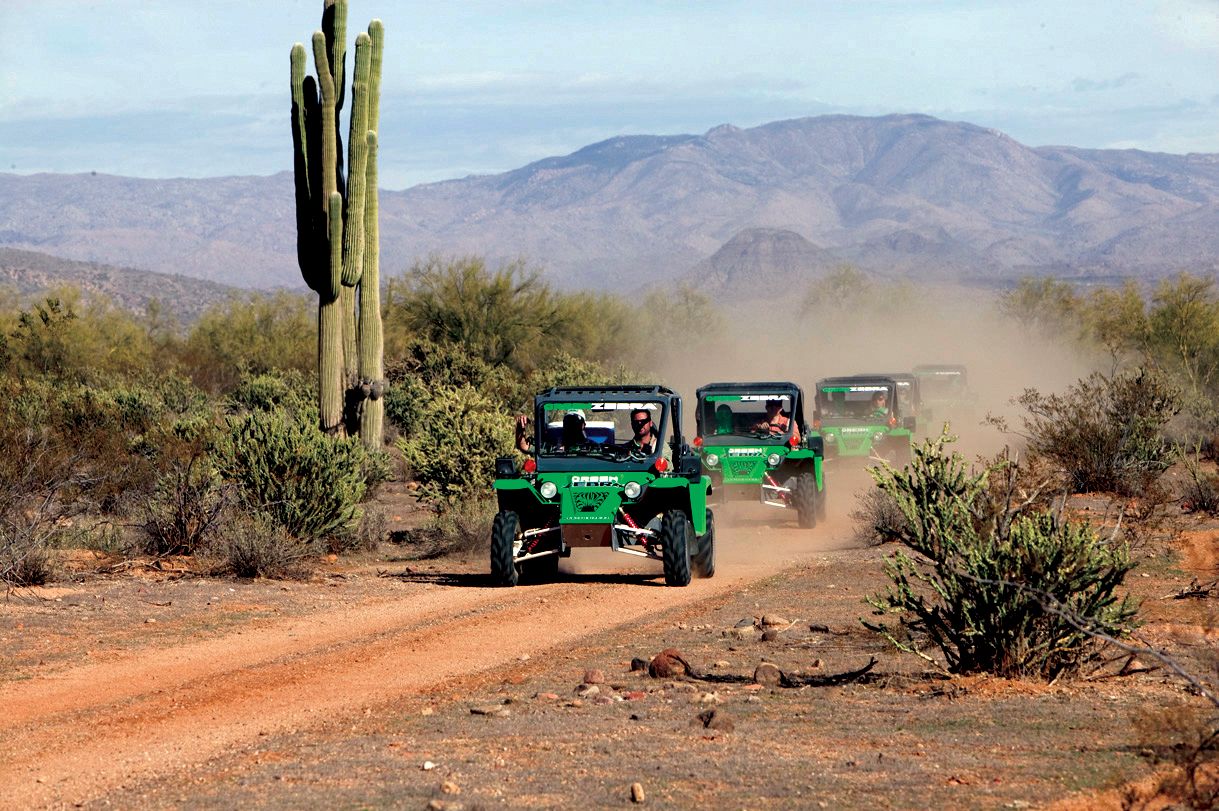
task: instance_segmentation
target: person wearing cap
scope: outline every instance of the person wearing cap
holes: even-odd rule
[[[794,426],[790,418],[782,414],[782,399],[768,399],[765,404],[766,412],[766,417],[754,425],[754,430],[774,434],[784,434],[790,428],[797,443],[801,440],[798,427]]]
[[[872,396],[871,403],[872,412],[870,416],[877,417],[884,417],[888,415],[889,411],[887,397],[887,393],[883,391],[878,391]]]

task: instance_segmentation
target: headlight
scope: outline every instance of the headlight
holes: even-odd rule
[[[777,453],[772,453],[767,457],[766,461],[769,466],[774,467],[779,465],[782,457]]]
[[[872,440],[874,442],[879,442],[885,437],[885,433],[878,432],[873,435]]]
[[[823,434],[823,441],[827,443],[832,443],[836,441],[836,435],[831,433]]]
[[[542,497],[548,499],[553,498],[557,492],[557,485],[551,481],[545,481],[540,485],[539,490]]]
[[[710,453],[705,458],[705,462],[709,467],[713,467],[718,465],[719,459],[718,454]]]
[[[634,481],[630,481],[625,484],[623,491],[626,498],[631,499],[636,499],[640,494],[642,489],[640,484]]]

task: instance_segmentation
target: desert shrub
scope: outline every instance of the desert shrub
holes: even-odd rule
[[[1116,492],[1130,496],[1144,491],[1171,463],[1171,447],[1163,432],[1167,423],[1180,410],[1180,394],[1161,375],[1146,369],[1110,377],[1097,373],[1077,382],[1064,393],[1046,395],[1029,388],[1016,401],[1029,412],[1023,418],[1024,432],[1031,450],[1053,461],[1064,472],[1072,492]]]
[[[900,540],[908,530],[906,519],[892,494],[879,488],[869,488],[857,494],[855,508],[850,514],[850,518],[856,523],[855,538],[857,542],[869,546],[878,545]]]
[[[422,527],[396,533],[395,541],[409,547],[415,557],[423,559],[455,554],[469,554],[485,550],[489,542],[492,523],[498,508],[495,499],[486,497],[477,497],[442,505]]]
[[[82,450],[46,427],[22,425],[13,420],[0,420],[0,581],[10,585],[37,585],[52,577],[53,553],[64,520],[78,513],[81,476],[78,470]]]
[[[145,504],[142,526],[145,536],[144,552],[155,555],[193,554],[208,543],[215,534],[229,504],[229,496],[203,450],[197,448],[185,458],[171,460],[155,491]]]
[[[1020,469],[1008,458],[977,470],[968,468],[961,454],[946,450],[951,437],[940,437],[915,447],[911,464],[902,471],[885,466],[873,472],[878,488],[892,497],[907,522],[898,541],[914,555],[900,549],[888,558],[885,571],[893,584],[885,593],[868,598],[879,614],[897,613],[906,631],[924,634],[942,654],[950,673],[990,672],[1001,676],[1053,678],[1075,673],[1094,647],[1093,636],[1077,627],[1081,624],[1117,637],[1131,628],[1135,609],[1129,598],[1118,599],[1115,593],[1132,565],[1125,547],[1103,543],[1089,525],[1063,519],[1050,510],[1034,507],[1035,497],[1013,498]],[[918,652],[915,642],[901,642],[894,630],[882,625],[877,628],[902,649]],[[989,479],[1003,475],[1008,484],[996,488]]]
[[[299,578],[308,574],[308,560],[316,557],[321,548],[320,542],[314,539],[294,536],[281,525],[260,512],[239,513],[225,524],[208,548],[216,562],[215,573],[245,578],[261,577],[279,579]]]
[[[228,435],[219,444],[217,462],[221,475],[238,486],[238,497],[247,510],[263,513],[294,537],[321,538],[347,528],[358,520],[360,503],[365,491],[364,469],[367,453],[357,438],[342,439],[326,436],[313,426],[304,424],[276,410],[230,418]]]
[[[453,502],[489,487],[494,471],[494,462],[497,457],[511,453],[513,448],[513,428],[511,418],[498,403],[471,386],[431,390],[426,399],[415,403],[417,414],[406,436],[398,440],[398,446],[415,480],[420,484],[420,496],[436,502]]]
[[[225,409],[231,413],[238,413],[246,411],[268,411],[281,410],[305,423],[316,422],[317,406],[316,381],[309,379],[298,370],[290,369],[243,376],[224,399]]]
[[[1180,457],[1186,473],[1182,487],[1181,500],[1181,508],[1188,512],[1196,512],[1211,515],[1219,514],[1219,476],[1202,469],[1201,454],[1196,446],[1193,451],[1180,451]]]
[[[412,267],[401,281],[392,280],[386,292],[386,306],[392,313],[400,308],[406,327],[436,343],[463,346],[474,356],[493,366],[507,363],[526,369],[546,339],[560,335],[565,322],[558,298],[542,280],[538,271],[528,269],[519,261],[492,271],[481,257],[465,257],[449,260],[433,257]]]
[[[196,384],[211,392],[230,391],[244,376],[261,374],[277,370],[296,370],[305,374],[316,371],[317,351],[316,302],[304,295],[285,291],[270,294],[256,293],[219,304],[208,309],[194,325],[179,351],[180,362],[184,370]]]

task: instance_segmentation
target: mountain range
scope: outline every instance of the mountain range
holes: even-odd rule
[[[381,194],[382,269],[392,275],[428,254],[481,254],[492,261],[523,258],[560,285],[622,290],[695,277],[728,291],[759,285],[779,289],[843,261],[877,274],[898,277],[999,280],[1027,273],[1091,276],[1155,276],[1181,269],[1205,273],[1219,268],[1219,155],[1025,146],[996,130],[919,115],[836,116],[780,121],[744,130],[724,124],[701,135],[619,136],[508,172],[421,185]],[[101,175],[0,175],[0,245],[77,259],[179,274],[246,287],[302,286],[297,267],[291,173],[263,177],[149,180]]]

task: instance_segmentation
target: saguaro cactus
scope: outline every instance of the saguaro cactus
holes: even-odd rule
[[[324,0],[322,29],[313,34],[312,47],[317,77],[307,75],[305,46],[296,42],[290,53],[294,153],[298,239],[298,261],[305,281],[319,295],[319,395],[320,427],[329,434],[358,431],[368,447],[380,447],[383,382],[382,339],[379,298],[376,144],[384,29],[380,20],[373,20],[367,32],[356,36],[346,180],[338,121],[344,99],[347,0]]]

